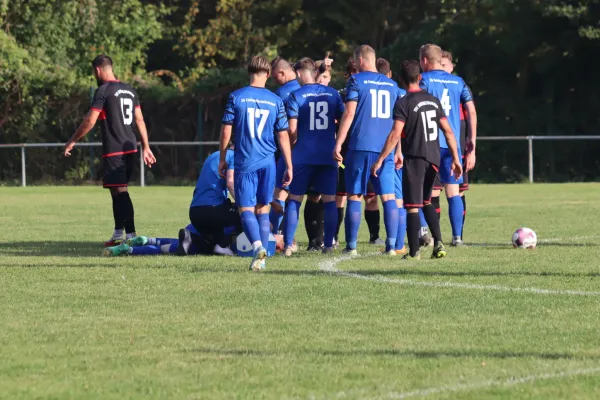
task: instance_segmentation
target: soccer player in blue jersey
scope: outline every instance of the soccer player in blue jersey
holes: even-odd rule
[[[284,221],[284,256],[291,256],[293,239],[298,224],[299,210],[304,196],[310,187],[320,194],[324,204],[324,246],[323,253],[333,253],[333,243],[337,222],[337,211],[335,201],[338,165],[331,157],[335,144],[336,120],[340,119],[344,111],[344,105],[339,94],[335,89],[316,83],[317,67],[311,58],[302,58],[294,66],[302,87],[291,94],[288,100],[287,105],[291,141],[295,144],[292,155],[295,174],[294,179],[290,186],[290,193]]]
[[[251,271],[260,271],[265,268],[266,248],[270,235],[269,205],[273,199],[273,193],[275,186],[275,134],[277,135],[280,148],[286,167],[282,181],[283,186],[287,186],[292,182],[293,172],[287,119],[282,99],[264,87],[271,73],[271,65],[265,57],[255,55],[248,65],[249,85],[232,93],[229,97],[223,118],[220,139],[220,157],[219,170],[222,177],[226,176],[228,166],[226,157],[227,149],[233,132],[235,139],[234,162],[234,181],[235,197],[242,219],[242,227],[254,250],[254,254],[250,267]]]
[[[461,114],[460,110],[461,104],[469,110],[475,110],[471,92],[462,78],[444,71],[441,64],[442,58],[442,50],[438,45],[428,44],[421,47],[420,52],[420,64],[424,72],[420,84],[421,88],[439,99],[458,143],[460,139],[460,124]],[[459,186],[462,182],[462,176],[457,179],[451,173],[452,158],[444,135],[439,136],[441,152],[439,175],[444,187],[448,201],[453,240],[452,246],[462,246],[463,242],[461,238],[464,206],[459,193]],[[439,191],[438,198],[432,197],[432,204],[427,207],[439,208]],[[470,138],[475,141],[475,134],[469,134]],[[469,129],[476,129],[476,124]]]
[[[370,170],[384,144],[393,123],[392,114],[392,106],[401,95],[398,85],[388,77],[377,72],[375,51],[369,45],[361,45],[354,51],[354,59],[359,73],[349,79],[346,91],[346,108],[341,120],[333,156],[336,161],[345,163],[345,182],[349,196],[345,219],[346,235],[346,254],[357,255],[356,245],[361,216],[361,199],[367,192],[367,183],[371,180],[377,194],[381,196],[384,209],[384,220],[387,236],[385,254],[396,256],[395,248],[399,214],[395,199],[395,172],[393,155],[387,156],[377,177],[371,177]],[[341,156],[342,145],[349,134],[348,152],[345,159]]]
[[[282,156],[278,158],[276,166],[276,179],[273,206],[270,212],[269,217],[272,228],[272,233],[275,234],[279,233],[283,217],[288,196],[289,187],[282,185],[283,181],[283,175],[286,168],[285,161]],[[300,88],[300,84],[296,79],[296,74],[292,66],[288,61],[281,57],[277,57],[271,61],[272,77],[280,86],[274,93],[281,98],[285,105],[291,92]]]

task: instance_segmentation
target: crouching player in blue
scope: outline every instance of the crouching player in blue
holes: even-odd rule
[[[341,119],[336,145],[333,156],[340,164],[343,160],[341,153],[342,145],[349,133],[349,147],[345,162],[345,182],[349,197],[345,220],[346,228],[346,253],[353,255],[357,254],[356,246],[361,217],[361,197],[367,194],[367,185],[370,179],[377,194],[381,196],[384,209],[384,220],[387,236],[385,254],[396,256],[395,248],[398,227],[399,211],[396,203],[394,184],[395,180],[394,159],[391,153],[384,161],[377,177],[371,177],[370,170],[382,148],[393,123],[392,116],[392,105],[401,95],[398,85],[390,78],[377,72],[375,51],[369,46],[364,45],[357,48],[354,53],[354,59],[359,73],[349,79],[346,92],[346,109]]]
[[[234,175],[235,198],[241,215],[243,231],[252,245],[254,254],[250,267],[251,271],[260,271],[265,268],[265,260],[270,231],[269,208],[275,187],[275,132],[277,134],[282,156],[285,160],[286,168],[282,184],[286,186],[292,182],[293,172],[287,119],[283,102],[280,98],[264,87],[271,72],[271,65],[265,57],[254,56],[248,66],[250,85],[232,93],[229,97],[223,118],[220,139],[220,154],[219,171],[222,177],[226,176],[228,168],[227,157],[227,149],[233,132],[235,138]]]
[[[331,253],[333,249],[333,242],[337,224],[337,210],[335,199],[337,184],[338,165],[330,156],[335,146],[336,122],[344,113],[344,106],[340,95],[335,89],[316,83],[317,68],[315,62],[309,58],[301,58],[294,67],[302,87],[291,94],[287,102],[287,112],[289,123],[291,141],[295,144],[292,155],[295,177],[290,186],[290,193],[284,219],[284,255],[288,257],[293,254],[292,244],[298,223],[300,206],[310,186],[321,195],[324,205],[324,246],[323,253]]]

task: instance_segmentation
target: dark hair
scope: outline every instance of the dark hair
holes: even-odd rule
[[[266,57],[262,56],[253,56],[248,65],[248,74],[257,74],[263,72],[269,75],[271,74],[271,66],[269,62]]]
[[[447,58],[452,64],[453,60],[453,56],[451,52],[449,51],[442,51],[442,58]]]
[[[382,74],[387,75],[391,72],[391,67],[390,62],[383,58],[378,58],[376,61],[376,68],[378,72]]]
[[[349,58],[346,65],[346,72],[347,78],[351,76],[353,74],[358,72],[354,61],[353,58]]]
[[[106,66],[110,66],[114,65],[112,60],[109,56],[105,55],[98,55],[92,62],[92,67],[95,68],[102,68]]]
[[[291,64],[287,60],[280,56],[278,56],[272,60],[270,64],[271,66],[271,70],[274,71],[277,69],[284,69],[293,68]]]
[[[297,61],[293,67],[295,71],[304,70],[306,70],[313,73],[315,72],[317,68],[315,62],[311,59],[307,57],[303,57]]]
[[[409,84],[418,83],[421,70],[420,69],[420,63],[415,60],[408,60],[401,63],[400,75],[400,79],[404,84],[408,86]]]

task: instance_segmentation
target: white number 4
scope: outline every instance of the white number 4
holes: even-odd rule
[[[449,92],[447,88],[445,88],[442,95],[441,102],[442,108],[443,108],[446,115],[448,117],[452,108],[450,102],[450,98],[448,92]]]
[[[133,121],[133,103],[132,99],[128,98],[120,98],[120,101],[123,118],[123,121],[125,125],[130,125]]]
[[[256,127],[256,131],[258,139],[260,140],[264,128],[269,114],[269,110],[264,110],[252,108],[247,108],[248,116],[248,126],[250,133],[251,138],[254,139],[255,137],[255,129],[256,119],[260,118],[259,119],[258,127]]]
[[[435,119],[436,117],[436,110],[428,110],[430,111],[421,112],[421,114],[424,130],[425,137],[425,141],[433,141],[437,140],[438,136],[438,125]]]

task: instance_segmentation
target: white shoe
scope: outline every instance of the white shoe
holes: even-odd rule
[[[249,268],[250,270],[255,272],[259,272],[265,269],[266,267],[265,259],[267,255],[266,249],[265,248],[261,246],[261,247],[256,250],[255,250],[253,258]]]
[[[351,256],[357,256],[358,254],[357,250],[356,249],[352,249],[346,248],[342,251],[343,254]]]
[[[223,248],[219,245],[218,244],[214,246],[213,252],[214,254],[226,256],[235,256],[235,253],[228,247]]]
[[[294,253],[292,246],[286,246],[283,253],[285,257],[291,257]]]
[[[451,244],[453,248],[454,247],[461,247],[466,246],[460,237],[454,237]]]
[[[382,255],[391,256],[396,256],[397,254],[395,249],[391,249],[387,251],[384,250],[382,253]]]

